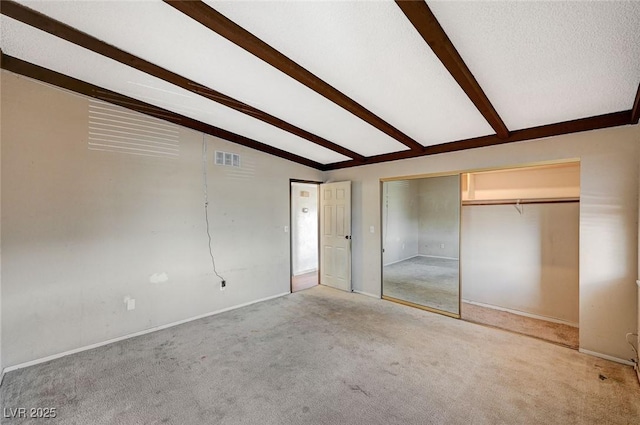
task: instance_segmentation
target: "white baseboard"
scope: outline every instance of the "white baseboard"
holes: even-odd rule
[[[625,364],[625,365],[634,366],[634,363],[631,361],[622,359],[608,355],[592,351],[579,348],[578,352],[585,354],[604,359],[618,363]]]
[[[426,255],[422,254],[418,254],[417,256],[430,258],[434,258],[452,260],[459,261],[459,258],[449,257],[444,256]]]
[[[562,324],[574,327],[579,327],[578,323],[568,321],[561,319],[554,318],[521,311],[488,304],[462,299],[462,302],[486,308],[489,308],[514,314],[527,317],[546,321],[555,323]]]
[[[458,261],[459,259],[457,258],[441,256],[426,255],[420,254],[415,254],[408,257],[399,260],[384,264],[383,267],[389,266],[398,263],[417,257],[433,258],[442,259],[453,260]]]
[[[4,368],[3,374],[20,369],[49,361],[84,351],[96,348],[117,342],[154,332],[172,327],[193,321],[251,305],[257,303],[281,297],[290,294],[290,292],[286,292],[276,295],[252,301],[238,305],[214,311],[178,321],[162,325],[119,337],[100,342],[37,359]]]
[[[5,374],[5,369],[2,369],[1,373],[0,371],[0,385],[1,387]]]
[[[379,299],[381,299],[381,297],[377,295],[362,291],[356,290],[354,289],[352,292],[362,295],[363,295],[374,298]]]
[[[416,254],[401,259],[384,264],[383,263],[383,267],[389,266],[395,264],[411,259],[416,257],[420,255]]]

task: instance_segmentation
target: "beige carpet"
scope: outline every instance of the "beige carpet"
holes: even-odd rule
[[[441,258],[421,256],[416,256],[400,262],[385,266],[383,270],[383,294],[397,299],[432,308],[456,314],[459,314],[459,261]]]
[[[468,321],[491,326],[534,337],[568,347],[574,349],[578,349],[579,345],[579,329],[576,327],[528,317],[498,310],[475,305],[464,302],[462,304],[461,318]]]
[[[46,420],[4,419],[3,424],[195,424],[332,424],[380,425],[433,424],[637,424],[640,417],[640,387],[633,369],[539,340],[352,293],[319,286],[293,294],[77,354],[7,374],[0,390],[0,403],[5,410],[20,407],[56,407],[57,418]]]

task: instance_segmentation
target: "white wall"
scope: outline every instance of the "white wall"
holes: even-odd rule
[[[382,218],[384,225],[382,226],[384,253],[384,264],[386,265],[401,261],[418,255],[419,223],[418,206],[418,182],[414,180],[407,180],[403,181],[391,181],[383,183],[383,195]]]
[[[292,224],[292,267],[293,275],[297,275],[317,270],[318,268],[318,186],[314,184],[296,183],[292,183],[291,200],[292,212],[291,210]],[[304,208],[308,212],[303,212]],[[303,196],[303,191],[306,196]]]
[[[460,191],[459,176],[444,176],[418,180],[419,188],[419,251],[420,255],[443,257],[459,259],[460,213]]]
[[[461,253],[462,299],[515,310],[564,321],[576,325],[579,321],[579,203],[557,203],[553,204],[529,204],[521,206],[522,215],[511,205],[462,206],[462,249]]]
[[[574,134],[424,157],[332,171],[326,174],[330,181],[351,180],[353,198],[353,285],[356,290],[380,296],[380,235],[368,233],[371,225],[378,229],[380,224],[380,202],[379,179],[391,177],[466,170],[493,167],[508,167],[537,162],[577,158],[581,160],[580,259],[580,348],[623,359],[630,359],[633,353],[623,337],[628,332],[634,332],[637,325],[637,301],[635,281],[638,275],[638,188],[640,136],[640,126],[635,125]]]
[[[208,161],[211,233],[218,271],[228,282],[223,292],[211,268],[204,223],[202,173],[202,134],[180,128],[180,157],[174,160],[88,150],[88,99],[3,71],[2,76],[2,332],[2,362],[6,367],[255,300],[289,292],[289,234],[283,230],[289,223],[289,178],[322,181],[322,172],[211,137],[206,137],[211,158],[215,149],[242,154],[242,169],[217,166]],[[136,310],[127,312],[123,301],[126,295],[136,299]],[[163,272],[169,278],[162,283]]]

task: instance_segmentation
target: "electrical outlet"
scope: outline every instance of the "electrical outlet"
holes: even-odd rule
[[[444,249],[445,248],[445,244],[443,243],[441,243],[440,246],[441,249]]]
[[[220,289],[221,291],[225,290],[226,286],[226,282],[227,281],[223,280],[222,279]]]

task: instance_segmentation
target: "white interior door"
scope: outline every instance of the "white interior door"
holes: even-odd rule
[[[321,198],[320,205],[320,223],[321,245],[320,255],[321,265],[320,284],[351,292],[351,181],[324,184],[320,185]]]

